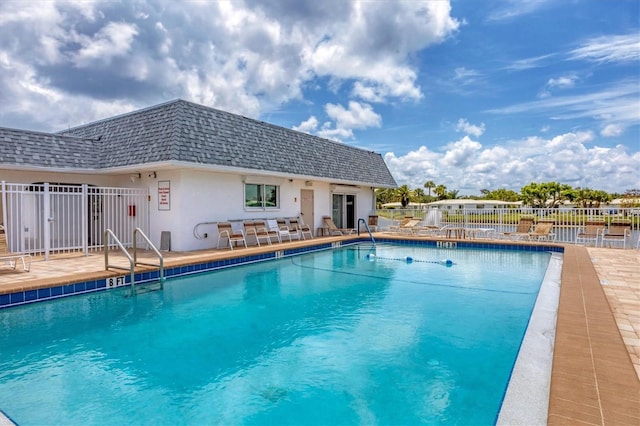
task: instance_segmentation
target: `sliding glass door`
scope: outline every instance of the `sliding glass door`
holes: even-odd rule
[[[342,228],[355,228],[356,223],[355,198],[356,196],[352,194],[332,194],[332,218],[337,227]]]

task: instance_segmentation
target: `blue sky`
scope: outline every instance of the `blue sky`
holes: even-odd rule
[[[45,131],[55,131],[178,98],[182,98],[382,153],[397,182],[417,189],[430,179],[464,195],[479,195],[481,189],[519,189],[530,182],[556,181],[615,193],[640,187],[640,2],[636,0],[488,0],[374,1],[348,2],[343,0],[215,1],[92,1],[72,2],[5,0],[0,5],[0,126]]]

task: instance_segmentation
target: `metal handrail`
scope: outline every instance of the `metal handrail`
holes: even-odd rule
[[[358,236],[360,236],[360,222],[362,222],[364,224],[365,228],[369,234],[373,245],[376,245],[375,240],[370,229],[366,220],[362,218],[359,218],[358,221],[357,226]]]
[[[133,234],[133,249],[134,255],[133,259],[135,265],[159,266],[159,279],[161,286],[164,281],[164,274],[163,257],[159,250],[158,250],[140,228],[135,228]],[[142,262],[137,260],[137,241],[136,234],[140,234],[144,239],[152,250],[155,252],[159,259],[159,264],[150,263]]]
[[[131,278],[131,291],[132,295],[134,294],[135,268],[135,262],[133,258],[119,240],[111,229],[107,229],[104,231],[105,261],[105,270],[108,270],[110,267],[113,268],[125,270],[129,270]],[[110,265],[108,260],[109,248],[109,236],[111,236],[118,246],[122,251],[128,259],[130,263],[130,267],[128,268],[116,265]]]

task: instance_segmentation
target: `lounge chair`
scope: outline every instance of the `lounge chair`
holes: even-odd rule
[[[609,248],[612,242],[622,242],[624,248],[626,248],[626,244],[627,238],[631,239],[631,222],[627,220],[628,221],[618,220],[613,220],[610,224],[608,228],[605,228],[602,237],[601,241],[604,248],[605,242],[609,242]]]
[[[379,216],[377,215],[369,215],[368,218],[368,224],[369,229],[372,233],[377,231],[379,226],[378,224],[379,220]]]
[[[329,235],[349,235],[355,232],[356,230],[352,228],[338,228],[335,224],[331,217],[327,216],[323,216],[323,221],[329,232]]]
[[[422,225],[415,228],[415,230],[417,235],[438,236],[447,236],[448,231],[447,230],[456,227],[452,225],[437,226],[439,225]]]
[[[528,239],[538,241],[555,241],[555,235],[552,231],[555,224],[555,220],[542,220],[536,224],[533,231],[529,233]]]
[[[420,228],[418,225],[420,224],[421,220],[419,219],[411,219],[404,224],[399,227],[398,232],[401,233],[407,234],[412,234],[417,233]]]
[[[576,237],[575,243],[578,244],[582,242],[586,245],[588,241],[593,241],[594,246],[598,247],[598,242],[599,238],[603,235],[606,225],[604,220],[600,219],[594,219],[592,220],[587,220],[583,228],[579,228]]]
[[[288,227],[286,230],[281,230],[277,220],[273,219],[269,219],[267,220],[266,221],[266,227],[268,232],[272,232],[277,234],[278,242],[283,242],[283,238],[281,237],[286,237],[291,241],[290,235],[288,231]]]
[[[277,223],[274,219],[274,228],[270,227],[267,221],[262,220],[254,221],[255,228],[258,235],[262,238],[267,240],[269,245],[272,244],[274,237],[276,242],[281,242],[280,235],[278,231]]]
[[[531,231],[531,229],[534,223],[534,217],[520,217],[520,218],[515,231],[513,232],[503,232],[501,235],[507,238],[515,239],[519,238],[523,238],[528,239]]]
[[[394,232],[398,232],[402,226],[408,223],[409,221],[414,220],[413,216],[405,216],[400,223],[396,222],[388,228],[389,231]]]
[[[302,239],[306,239],[305,234],[309,236],[310,239],[313,239],[313,232],[309,226],[303,223],[301,219],[295,218],[289,218],[289,228],[293,230],[299,232]]]
[[[23,268],[23,270],[28,272],[30,270],[31,260],[31,255],[27,253],[10,252],[8,248],[5,232],[4,226],[0,225],[0,262],[4,262],[9,264],[14,269],[16,269],[18,260],[21,260]]]
[[[218,248],[220,248],[220,244],[223,239],[226,238],[228,242],[228,244],[232,251],[234,243],[242,242],[247,249],[246,239],[242,230],[234,231],[230,222],[219,222],[218,225],[219,238],[218,243]]]
[[[299,240],[303,238],[301,233],[299,229],[293,228],[288,224],[286,219],[282,218],[278,218],[277,221],[278,227],[281,236],[287,236],[291,242],[293,238]]]
[[[243,221],[245,239],[252,235],[259,247],[260,245],[260,241],[261,239],[265,241],[271,246],[271,239],[268,233],[265,229],[263,222],[255,221]]]

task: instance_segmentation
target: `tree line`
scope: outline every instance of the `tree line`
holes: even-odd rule
[[[586,208],[597,208],[617,198],[628,200],[626,207],[640,207],[640,189],[629,189],[622,194],[618,193],[608,193],[604,191],[578,187],[574,188],[570,185],[556,182],[546,182],[542,183],[532,182],[522,187],[519,193],[513,190],[502,188],[494,190],[482,189],[478,196],[459,196],[459,190],[448,190],[445,185],[437,184],[433,181],[427,181],[422,188],[411,189],[406,184],[394,189],[384,189],[380,188],[376,190],[376,201],[379,208],[385,203],[400,202],[401,206],[405,207],[412,203],[428,203],[440,200],[451,199],[462,199],[495,200],[514,202],[521,201],[526,205],[539,208],[556,208],[566,201],[574,203],[579,207]]]

